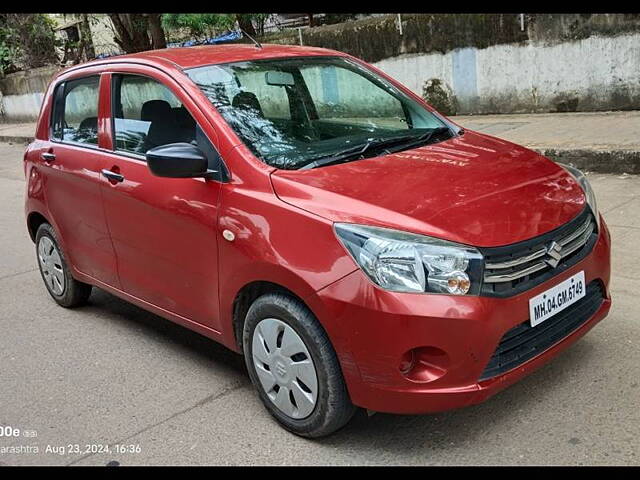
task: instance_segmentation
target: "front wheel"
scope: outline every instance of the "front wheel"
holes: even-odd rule
[[[319,437],[329,435],[342,427],[351,419],[356,409],[350,401],[336,354],[325,332],[308,308],[300,302],[286,295],[278,293],[263,295],[254,302],[248,311],[243,331],[243,344],[246,363],[250,377],[268,411],[287,430],[305,437]]]

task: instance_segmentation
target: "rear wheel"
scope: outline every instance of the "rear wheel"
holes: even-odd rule
[[[325,332],[307,307],[300,302],[286,295],[278,293],[265,295],[257,299],[251,306],[247,314],[243,332],[243,344],[246,363],[250,377],[268,411],[287,430],[305,437],[319,437],[331,434],[346,424],[352,417],[356,409],[350,401],[336,354]]]
[[[36,250],[39,269],[43,280],[49,293],[58,304],[67,308],[78,306],[85,303],[89,297],[92,289],[91,285],[80,282],[72,277],[63,253],[59,246],[55,232],[51,225],[47,223],[42,223],[36,233]]]

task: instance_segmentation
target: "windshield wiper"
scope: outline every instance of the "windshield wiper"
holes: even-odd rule
[[[318,157],[299,168],[301,170],[306,169],[310,169],[331,164],[348,162],[348,161],[360,159],[364,153],[372,149],[385,149],[389,154],[398,151],[426,142],[436,134],[443,133],[451,130],[447,127],[438,127],[418,136],[407,134],[399,136],[383,138],[375,138],[371,139],[365,143],[329,155]],[[391,150],[388,148],[400,143],[399,148]]]
[[[451,129],[447,127],[437,127],[426,133],[414,138],[412,141],[400,145],[396,148],[388,149],[388,153],[394,153],[400,151],[405,150],[427,143],[430,139],[436,135],[447,132],[452,133]]]
[[[310,169],[330,164],[358,158],[371,147],[373,140],[363,144],[359,144],[353,147],[330,154],[317,157],[312,161],[299,168],[300,169]]]

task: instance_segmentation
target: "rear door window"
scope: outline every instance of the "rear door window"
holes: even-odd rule
[[[60,141],[98,146],[98,118],[99,76],[93,76],[80,79],[68,81],[59,86],[56,95],[56,101],[54,109],[52,132],[53,138]]]

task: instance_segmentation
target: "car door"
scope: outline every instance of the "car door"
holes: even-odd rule
[[[104,151],[98,140],[98,117],[101,75],[97,74],[77,76],[59,82],[54,92],[54,104],[51,119],[50,140],[40,154],[42,171],[45,178],[45,191],[47,206],[53,223],[62,239],[65,251],[72,268],[110,286],[118,287],[115,253],[109,237],[101,196],[101,183],[100,173],[105,156]]]
[[[151,148],[168,143],[187,142],[197,144],[208,156],[211,167],[220,171],[220,159],[211,141],[193,118],[192,113],[196,107],[172,79],[150,70],[145,75],[139,66],[134,72],[120,71],[112,74],[111,105],[113,148],[103,172],[103,194],[106,217],[117,258],[119,277],[124,292],[162,309],[218,331],[218,257],[216,229],[222,175],[217,180],[200,178],[165,178],[154,176],[147,166],[144,153]]]

